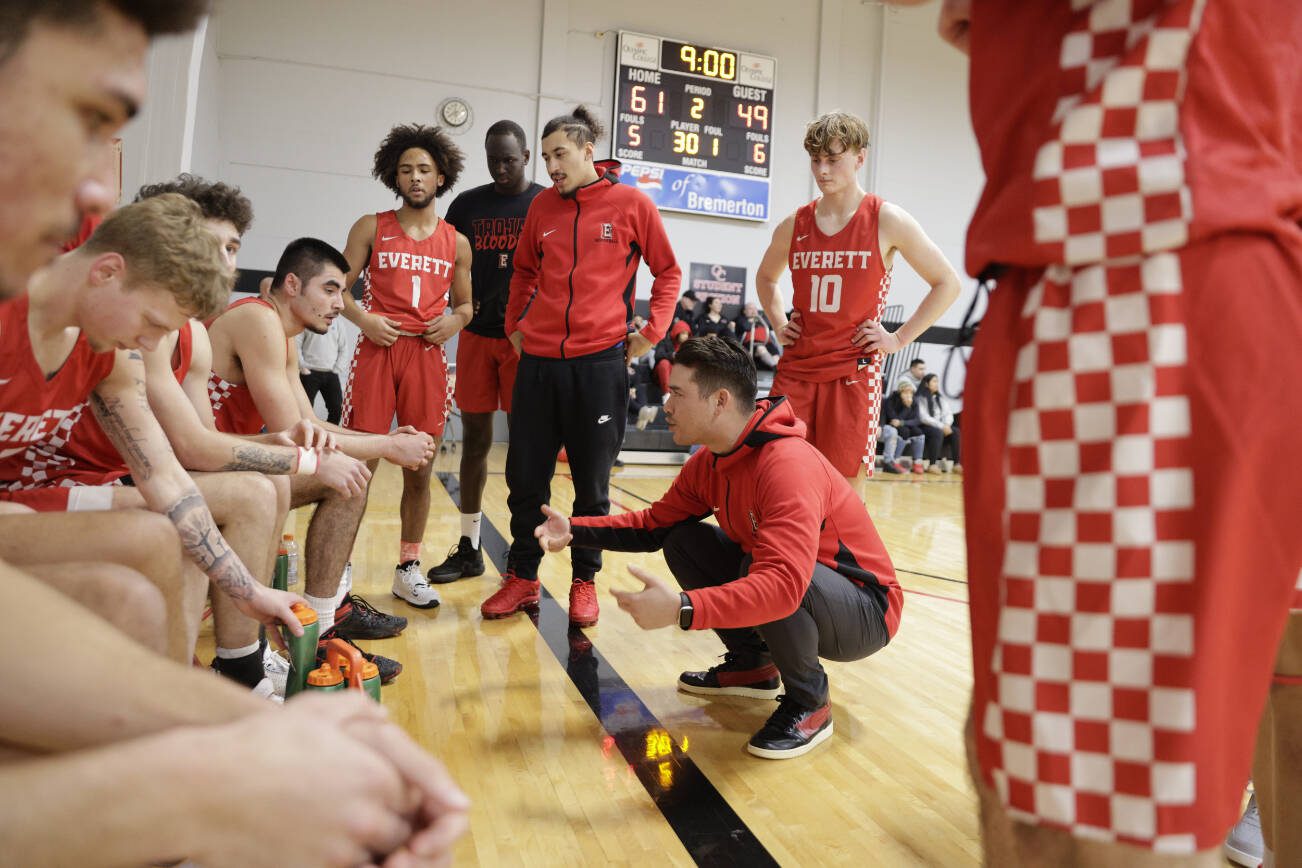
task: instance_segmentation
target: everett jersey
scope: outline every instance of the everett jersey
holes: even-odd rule
[[[225,433],[247,435],[260,433],[266,424],[257,407],[247,383],[236,384],[228,381],[213,371],[208,379],[208,391],[217,429]],[[269,307],[273,307],[270,303],[260,298],[244,298],[229,305],[227,311],[246,304],[259,304]],[[288,353],[288,338],[286,344]]]
[[[117,449],[104,432],[93,412],[84,409],[65,441],[61,439],[44,443],[34,448],[50,461],[49,479],[34,485],[103,485],[111,483],[128,474],[129,469]],[[193,342],[190,321],[178,331],[177,343],[174,352],[173,373],[179,383],[183,381],[190,367]]]
[[[818,199],[803,206],[796,213],[788,261],[794,287],[793,308],[800,313],[801,334],[794,344],[786,349],[779,362],[779,370],[805,380],[820,382],[851,376],[870,362],[869,355],[852,343],[855,330],[867,319],[879,320],[883,313],[891,275],[884,265],[878,240],[881,199],[868,193],[848,223],[834,235],[825,235],[816,224],[815,211]]]
[[[400,331],[416,334],[424,333],[428,323],[442,314],[446,308],[456,259],[456,230],[445,220],[440,220],[434,232],[422,241],[413,240],[400,224],[394,211],[377,213],[376,233],[371,246],[371,255],[364,273],[364,293],[361,305],[368,312],[388,317],[398,322]]]
[[[69,356],[54,374],[47,378],[36,360],[27,326],[29,298],[25,295],[0,304],[0,487],[14,488],[43,483],[48,478],[49,462],[33,446],[47,442],[62,442],[77,422],[94,387],[113,371],[115,352],[96,353],[83,334],[79,334]]]

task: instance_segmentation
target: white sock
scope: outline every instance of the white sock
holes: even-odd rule
[[[216,648],[216,657],[223,659],[238,659],[256,653],[259,649],[261,643],[256,641],[251,644],[240,648],[230,649],[219,647]]]
[[[337,607],[335,598],[319,598],[304,593],[304,598],[310,607],[316,612],[318,617],[319,633],[323,634],[333,627],[335,610]]]
[[[461,513],[461,535],[467,537],[470,541],[471,545],[477,550],[480,546],[480,532],[482,520],[482,512],[477,512],[473,514]]]

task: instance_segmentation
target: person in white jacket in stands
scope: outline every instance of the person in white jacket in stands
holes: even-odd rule
[[[954,420],[954,415],[940,392],[938,375],[932,373],[922,377],[917,399],[919,414],[925,436],[924,457],[927,463],[927,473],[937,473],[954,471],[962,473],[960,446],[960,431]]]

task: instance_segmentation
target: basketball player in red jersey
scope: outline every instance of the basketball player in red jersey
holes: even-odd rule
[[[1250,438],[1235,421],[1243,382],[1296,382],[1302,373],[1296,338],[1302,331],[1302,114],[1296,107],[1302,24],[1294,6],[1268,0],[1041,3],[990,0],[944,4],[941,34],[971,54],[970,107],[987,181],[967,235],[967,270],[995,282],[972,356],[965,399],[966,514],[975,686],[969,736],[988,865],[1223,865],[1216,849],[1238,812],[1259,716],[1267,708],[1262,740],[1278,751],[1273,769],[1259,756],[1255,771],[1268,865],[1302,865],[1302,824],[1287,816],[1302,802],[1302,615],[1289,613],[1302,556],[1296,516],[1302,468],[1295,460],[1296,411],[1255,415]]]
[[[210,324],[213,363],[208,390],[218,430],[251,435],[265,428],[282,431],[306,420],[316,420],[315,414],[298,375],[298,354],[293,338],[307,328],[323,334],[343,308],[344,272],[348,264],[341,253],[320,239],[302,238],[287,245],[265,298],[246,298],[236,302]],[[291,481],[291,503],[296,508],[309,503],[318,503],[307,532],[305,598],[317,613],[323,641],[348,629],[341,621],[340,630],[333,632],[336,615],[344,616],[350,611],[343,605],[350,586],[341,580],[367,503],[364,497],[344,497],[313,477],[297,476]],[[433,439],[429,435],[404,426],[389,434],[366,434],[316,421],[331,432],[340,450],[358,460],[377,463],[382,458],[409,469],[424,465],[433,456]],[[353,595],[345,602],[365,610],[376,626],[393,625],[358,638],[382,638],[398,634],[406,620],[372,610]],[[402,668],[396,661],[375,656],[383,680],[393,679]]]
[[[864,191],[856,178],[866,159],[869,131],[861,119],[842,112],[831,112],[808,124],[804,143],[821,196],[780,222],[756,274],[757,295],[785,350],[778,363],[770,394],[787,396],[797,416],[808,425],[808,438],[845,477],[857,478],[870,444],[876,443],[883,358],[911,342],[936,321],[958,296],[960,285],[957,273],[915,220],[901,208]],[[932,288],[912,316],[894,333],[881,325],[894,260],[897,251]],[[787,266],[792,271],[794,314],[789,321],[777,283]]]
[[[345,393],[344,424],[361,431],[387,433],[396,413],[399,425],[412,427],[440,441],[451,404],[444,345],[471,320],[471,246],[467,238],[438,216],[433,202],[453,187],[465,163],[462,153],[443,130],[416,124],[393,127],[374,155],[373,176],[403,200],[399,209],[361,216],[350,230],[344,253],[348,263],[347,286],[364,273],[366,289],[361,307],[346,293],[344,315],[362,329]],[[431,464],[404,471],[399,556],[391,593],[418,608],[436,608],[441,600],[420,571],[419,557],[429,512]]]
[[[283,622],[300,629],[288,606],[297,597],[260,586],[220,533],[198,489],[179,465],[145,400],[143,363],[135,347],[152,347],[192,314],[206,315],[226,298],[232,273],[220,259],[217,240],[206,228],[195,204],[173,193],[130,206],[112,214],[83,247],[64,256],[34,277],[29,295],[4,303],[0,362],[11,375],[0,387],[0,480],[7,491],[47,475],[47,462],[35,447],[66,436],[87,399],[105,431],[124,458],[147,507],[171,519],[190,558],[246,614],[267,625]],[[187,660],[198,628],[198,611],[181,612],[173,620],[169,650]],[[19,539],[29,516],[6,517],[5,540]]]
[[[336,450],[318,450],[313,457],[304,455],[306,447],[287,444],[313,436],[319,429],[296,426],[298,430],[259,438],[224,435],[215,429],[207,391],[212,349],[202,323],[192,320],[150,350],[142,351],[149,404],[182,464],[192,475],[222,532],[234,550],[264,585],[270,582],[278,540],[290,505],[289,473],[311,473],[346,497],[364,493],[369,475],[363,464]],[[40,480],[25,481],[23,490],[11,493],[18,500],[38,508],[67,509],[69,498],[95,496],[77,486],[112,486],[105,492],[113,509],[145,507],[137,488],[115,484],[130,471],[91,413],[84,411],[68,433],[36,449],[45,471]],[[243,615],[219,589],[212,590],[216,656],[212,668],[263,695],[284,690],[284,662],[259,642],[257,623]],[[234,270],[242,237],[252,220],[251,203],[235,188],[184,174],[176,180],[141,188],[136,201],[176,192],[199,204],[208,228],[220,239],[225,263]],[[350,609],[347,618],[361,618],[362,609]]]

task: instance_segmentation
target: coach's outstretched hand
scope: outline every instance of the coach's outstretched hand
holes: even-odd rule
[[[558,552],[568,546],[572,539],[571,526],[569,521],[564,515],[544,504],[541,508],[546,520],[535,529],[534,534],[544,549],[549,552]]]
[[[610,590],[620,608],[630,614],[639,627],[646,630],[658,629],[676,624],[681,603],[680,594],[657,576],[639,567],[630,565],[628,572],[643,583],[644,589],[640,591],[623,591],[616,588]]]

